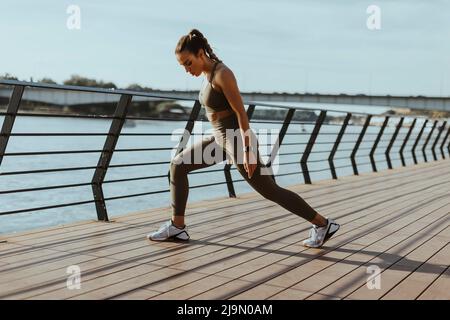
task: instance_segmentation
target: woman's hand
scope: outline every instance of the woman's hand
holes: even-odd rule
[[[247,173],[249,178],[251,179],[255,170],[257,166],[257,160],[255,152],[250,150],[244,152],[244,157],[243,166]]]

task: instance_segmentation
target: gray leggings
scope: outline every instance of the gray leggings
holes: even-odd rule
[[[291,212],[309,221],[313,220],[317,213],[313,208],[309,205],[297,194],[290,190],[283,188],[276,184],[271,175],[261,174],[263,168],[268,169],[260,159],[259,147],[257,154],[257,166],[251,179],[249,177],[242,163],[242,159],[238,159],[238,156],[243,157],[241,150],[242,148],[241,135],[231,141],[226,135],[225,129],[239,129],[238,121],[236,116],[232,115],[224,119],[211,122],[215,131],[212,136],[205,137],[204,139],[193,144],[174,157],[170,166],[170,187],[172,202],[173,215],[178,216],[184,216],[189,190],[188,173],[192,171],[210,166],[222,162],[225,158],[230,162],[234,163],[240,173],[253,188],[265,198],[274,202]],[[213,158],[221,160],[211,162],[211,159],[206,160],[202,157],[197,155],[204,155],[205,148],[212,151]],[[221,155],[215,154],[214,150],[220,150]],[[257,142],[256,135],[252,132],[253,136]]]

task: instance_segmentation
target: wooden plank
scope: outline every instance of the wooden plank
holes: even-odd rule
[[[241,294],[233,295],[227,298],[227,299],[232,300],[263,300],[270,296],[272,296],[276,294],[282,290],[283,288],[276,286],[266,284],[262,284],[257,286],[258,287],[253,286],[253,287],[245,291],[245,294]]]
[[[2,256],[2,262],[10,264],[12,264],[18,261],[26,261],[35,258],[41,258],[42,256],[51,255],[52,255],[58,252],[57,251],[41,248],[43,249],[37,249],[37,248],[21,246],[19,250],[20,250],[20,254],[18,251],[16,254],[8,254],[4,256]]]
[[[447,268],[443,274],[434,282],[429,286],[423,294],[418,297],[418,300],[450,300],[450,269],[447,265]]]
[[[114,261],[109,269],[102,265],[98,270],[94,268],[90,273],[86,274],[82,273],[81,278],[81,286],[80,290],[68,290],[65,284],[65,280],[58,283],[54,283],[44,288],[38,288],[38,290],[32,290],[26,293],[24,291],[19,299],[69,299],[79,297],[85,297],[95,299],[103,299],[107,298],[106,292],[111,295],[124,292],[115,292],[113,286],[119,283],[124,283],[133,281],[133,289],[139,288],[141,282],[135,280],[144,275],[145,277],[152,278],[148,275],[156,275],[152,271],[158,270],[159,274],[163,273],[163,278],[173,274],[174,270],[161,269],[157,266],[146,264],[137,265],[133,263],[120,262]],[[104,291],[97,291],[99,294],[92,294],[90,293],[102,288],[109,288]]]
[[[181,287],[177,288],[177,290],[168,291],[159,295],[153,297],[150,299],[165,300],[169,299],[184,300],[188,299],[193,296],[204,292],[211,288],[215,288],[221,286],[230,281],[230,279],[222,277],[212,275],[202,279],[193,283],[188,284]]]
[[[299,243],[306,235],[308,222],[297,223],[298,218],[276,204],[272,204],[258,194],[250,193],[230,207],[226,208],[234,199],[223,199],[221,204],[208,201],[208,207],[200,206],[192,220],[195,224],[192,230],[200,236],[194,246],[167,243],[150,246],[142,238],[145,229],[166,215],[161,208],[153,210],[159,217],[146,217],[144,211],[117,224],[92,224],[74,226],[66,236],[60,228],[17,237],[16,240],[31,245],[11,248],[5,256],[13,264],[0,266],[0,282],[11,284],[14,292],[9,292],[8,297],[49,298],[92,298],[96,299],[151,296],[187,298],[232,295],[244,289],[249,297],[262,287],[274,297],[293,296],[299,292],[308,292],[311,298],[314,292],[292,287],[282,294],[284,288],[268,283],[255,287],[253,283],[267,271],[269,266],[281,272],[295,263],[289,258],[298,254]],[[396,215],[395,208],[388,214],[384,211],[379,214],[375,210],[392,207],[392,203],[402,205],[409,200],[411,208],[430,197],[428,193],[420,194],[420,188],[430,186],[425,192],[443,193],[437,183],[448,181],[449,170],[441,163],[421,168],[401,168],[402,177],[399,181],[386,173],[385,182],[378,173],[343,181],[333,181],[327,185],[303,186],[299,189],[308,194],[308,203],[315,203],[333,216],[342,215],[338,221],[349,227],[362,226],[366,230]],[[58,272],[68,263],[77,262],[77,257],[87,263],[91,261],[91,272],[83,281],[83,291],[73,292],[65,288],[65,277],[57,277]],[[360,236],[346,250],[359,250],[369,241],[379,239],[389,232],[397,232],[396,240],[406,236],[409,231],[396,231],[395,227],[384,225],[384,229],[373,232],[362,241]],[[14,273],[9,280],[1,268],[12,266],[22,267],[23,276]],[[96,254],[115,259],[107,259],[114,268],[108,271],[101,267]],[[35,276],[31,273],[32,265],[26,265],[27,258],[38,265],[43,275]],[[327,257],[334,262],[346,256],[341,252],[334,252]],[[309,250],[313,253],[310,257],[319,268],[327,265],[317,260],[317,251]],[[246,229],[242,222],[253,223],[251,238],[246,236]],[[214,226],[223,234],[217,237],[207,231]],[[389,195],[393,200],[377,204]],[[376,204],[373,208],[361,211],[368,204]],[[40,257],[35,253],[41,250],[45,255]],[[242,208],[247,208],[247,214],[241,212]],[[219,287],[227,287],[227,291],[221,291]],[[203,265],[195,264],[199,258]],[[188,290],[195,287],[193,294]],[[260,216],[253,214],[257,210]],[[261,223],[261,216],[266,222]],[[217,210],[209,210],[215,206]],[[318,296],[325,295],[321,291]]]
[[[344,298],[361,286],[366,284],[367,277],[369,276],[367,273],[367,265],[374,264],[381,268],[389,266],[389,263],[394,263],[398,254],[394,256],[388,252],[381,257],[381,259],[375,259],[375,257],[379,256],[382,251],[380,252],[383,248],[379,243],[374,243],[373,245],[366,248],[365,252],[359,253],[352,258],[357,262],[363,262],[366,264],[361,267],[355,268],[350,268],[351,272],[344,272],[344,275],[340,277],[335,281],[331,283],[327,283],[318,293]],[[391,237],[393,240],[388,239],[384,240],[385,243],[390,241],[395,244],[399,242],[399,247],[403,246],[403,250],[411,248],[409,247],[415,243],[411,243],[406,246],[401,242],[399,238]],[[420,225],[424,220],[419,220],[413,227],[414,227],[418,224],[418,228],[411,230],[420,230]],[[423,224],[425,230],[434,227],[429,225]],[[391,250],[397,250],[396,245]],[[441,214],[446,211],[442,209]],[[403,239],[408,239],[408,237],[403,237]]]
[[[417,261],[411,262],[407,265],[403,264],[394,269],[390,269],[396,261],[400,260],[402,255],[406,255],[409,248],[402,248],[402,251],[397,250],[395,255],[390,255],[388,259],[384,258],[388,254],[381,255],[370,262],[378,267],[382,270],[381,274],[382,278],[381,288],[376,290],[371,290],[364,284],[345,298],[354,299],[379,299],[385,293],[393,287],[400,281],[413,271],[420,263],[421,258]],[[411,242],[412,247],[418,245],[417,241]],[[425,253],[431,255],[434,251],[431,253]],[[430,247],[433,248],[431,243]]]
[[[381,275],[381,288],[371,290],[364,284],[361,290],[370,291],[371,295],[368,299],[377,299],[382,296],[385,292],[394,286],[397,282],[394,281],[395,277],[405,273],[409,269],[402,265],[402,261],[413,261],[416,265],[420,259],[415,257],[413,260],[407,260],[410,258],[401,258],[403,253],[413,249],[414,251],[406,256],[413,257],[413,254],[419,252],[414,247],[421,244],[421,236],[414,238],[414,242],[409,243],[408,234],[403,238],[396,238],[396,234],[393,234],[384,241],[380,241],[376,242],[377,250],[374,246],[370,246],[361,251],[351,255],[327,269],[320,272],[294,286],[295,289],[316,292],[329,286],[330,284],[355,270],[361,266],[361,270],[365,268],[364,282],[368,279],[367,267],[371,265],[378,266],[382,272]],[[380,268],[389,262],[401,259],[397,264],[390,265],[391,270],[386,273]],[[433,247],[428,245],[424,245],[420,247],[420,252],[425,253]],[[387,246],[391,245],[391,248],[383,253],[382,242]],[[376,264],[376,256],[381,257],[383,256],[388,258],[382,258]],[[414,229],[410,228],[410,232],[409,236],[414,235]],[[394,247],[388,242],[397,243]],[[351,299],[356,299],[356,296],[350,296]],[[425,229],[432,230],[432,227]],[[439,226],[438,222],[435,226]],[[429,237],[433,237],[432,233]]]
[[[248,281],[245,281],[237,279],[229,279],[228,282],[216,287],[209,290],[205,289],[202,293],[192,296],[188,299],[195,300],[223,300],[228,296],[233,295],[234,292],[239,291],[246,287],[251,285],[252,283]]]
[[[16,250],[20,250],[24,248],[26,248],[28,247],[20,244],[8,242],[4,243],[1,243],[0,246],[0,258],[7,256],[14,253]]]
[[[315,272],[321,268],[327,267],[330,263],[330,261],[314,259],[305,264],[306,263],[302,264],[300,268],[298,267],[292,270],[285,272],[281,275],[269,281],[265,282],[265,284],[281,287],[289,287],[300,281],[301,279],[305,279]],[[337,259],[341,258],[335,254],[339,254],[339,252],[331,252],[324,256],[334,255],[333,258]],[[244,298],[245,294],[244,293],[239,296]],[[400,222],[397,222],[401,227]],[[306,258],[307,262],[308,260],[307,256]],[[305,268],[306,265],[309,268]],[[241,279],[245,279],[245,277]]]
[[[271,300],[303,300],[312,295],[313,293],[294,289],[290,288],[286,289],[284,289],[284,290],[275,294],[270,297]]]
[[[159,292],[141,289],[137,289],[132,291],[125,294],[114,297],[113,300],[146,300],[158,294],[159,294]]]
[[[68,264],[59,268],[48,271],[40,270],[35,275],[11,281],[4,286],[1,292],[0,299],[23,299],[32,297],[40,294],[56,292],[65,292],[69,295],[74,295],[79,290],[69,290],[66,285],[68,276],[67,269],[71,264]],[[81,287],[83,292],[84,285],[89,279],[100,278],[105,275],[114,274],[120,270],[127,267],[129,269],[133,267],[137,267],[136,264],[114,261],[103,258],[97,258],[92,260],[80,258],[79,266],[81,273]],[[59,299],[58,293],[52,296],[50,293],[50,299]],[[143,268],[156,268],[153,266],[147,266]],[[64,296],[61,293],[61,298]]]
[[[5,285],[12,281],[38,275],[42,275],[47,272],[55,270],[59,270],[63,268],[67,268],[68,266],[75,265],[92,260],[98,260],[96,257],[84,255],[72,254],[67,254],[63,252],[55,252],[54,254],[45,256],[45,259],[38,260],[34,260],[28,263],[24,262],[10,264],[1,269],[0,274],[0,284]],[[108,261],[114,261],[113,259]]]
[[[322,294],[316,293],[314,293],[306,298],[305,300],[342,300],[338,297],[336,297]]]
[[[450,246],[447,239],[447,244],[443,249],[439,251],[423,264],[411,273],[399,283],[390,291],[381,299],[394,300],[400,299],[405,300],[411,300],[416,299],[433,283],[434,283],[450,264]],[[438,294],[433,296],[435,298],[443,298],[447,295]],[[438,281],[440,283],[442,279]],[[447,293],[449,287],[447,287]]]
[[[286,259],[285,263],[286,265],[290,265],[291,264],[289,260],[290,259]],[[344,220],[340,221],[344,224],[347,222]],[[359,218],[358,220],[361,222],[361,221]]]
[[[94,281],[89,281],[86,285],[90,290],[80,295],[73,296],[69,299],[107,299],[114,298],[117,296],[125,294],[136,289],[143,289],[148,290],[145,286],[149,284],[162,282],[168,279],[175,278],[183,274],[183,272],[181,271],[169,268],[161,268],[141,274],[132,276],[132,273],[129,273],[129,276],[125,277],[122,276],[114,281],[110,281],[110,279],[104,279],[102,283],[99,284],[98,278]],[[108,281],[108,285],[106,285],[106,280]]]

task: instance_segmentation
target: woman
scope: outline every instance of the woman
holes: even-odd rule
[[[313,223],[309,238],[304,241],[303,245],[309,247],[320,247],[339,229],[339,225],[332,220],[324,217],[319,214],[302,199],[298,194],[277,185],[270,175],[262,174],[265,168],[260,158],[257,137],[249,127],[249,122],[233,72],[216,56],[202,33],[196,29],[192,29],[189,33],[180,39],[175,50],[176,57],[180,65],[193,76],[204,74],[206,80],[199,93],[199,101],[206,109],[208,118],[213,126],[214,132],[212,136],[203,139],[180,153],[171,161],[170,172],[170,186],[172,201],[172,218],[160,227],[158,231],[150,233],[147,238],[154,241],[179,240],[185,241],[190,240],[184,218],[189,189],[187,176],[189,172],[210,166],[214,164],[204,159],[200,161],[185,161],[193,158],[194,154],[202,154],[206,147],[222,150],[226,157],[236,165],[239,172],[254,189],[267,199],[277,203],[291,212]],[[230,130],[237,132],[237,144],[228,134]]]

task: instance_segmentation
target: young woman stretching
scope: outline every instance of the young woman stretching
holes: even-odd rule
[[[278,186],[269,174],[262,174],[265,167],[260,158],[257,137],[250,128],[248,119],[233,72],[214,54],[207,40],[199,30],[193,28],[189,33],[181,38],[176,46],[175,53],[178,63],[193,76],[205,75],[206,81],[199,94],[199,101],[205,107],[208,118],[212,125],[214,130],[212,135],[192,145],[179,154],[171,161],[170,172],[170,186],[172,202],[172,218],[161,226],[158,231],[148,234],[147,238],[154,241],[177,240],[188,241],[189,237],[184,219],[186,204],[189,192],[188,173],[192,171],[210,166],[216,163],[203,159],[204,149],[222,150],[226,157],[236,165],[239,172],[252,187],[265,198],[270,200],[312,223],[309,238],[303,241],[303,245],[309,247],[320,247],[339,229],[339,225],[332,220],[324,217],[318,213],[297,194],[287,189]],[[193,161],[195,154],[202,154],[202,161]],[[230,138],[230,130],[235,134]],[[233,138],[237,136],[237,143]]]

